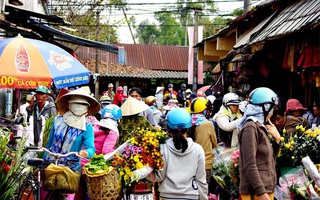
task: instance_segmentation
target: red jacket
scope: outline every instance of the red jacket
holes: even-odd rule
[[[303,52],[299,60],[297,65],[300,66],[304,67],[302,68],[316,67],[320,67],[320,56],[319,45],[315,45],[311,46],[308,46]]]
[[[118,105],[120,107],[122,104],[124,100],[124,98],[127,98],[127,96],[122,93],[119,93],[117,92],[114,97],[112,104]]]

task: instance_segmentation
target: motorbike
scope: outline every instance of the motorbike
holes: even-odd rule
[[[142,179],[135,183],[131,186],[127,188],[124,188],[124,200],[156,200],[156,194],[154,185],[149,181],[145,179]]]
[[[2,117],[0,117],[0,127],[1,127],[9,131],[10,131],[10,136],[8,144],[8,148],[15,150],[17,149],[17,140],[22,138],[21,137],[17,135],[18,129],[18,125],[22,124],[24,120],[24,118],[23,117],[19,117],[14,120],[9,119]]]

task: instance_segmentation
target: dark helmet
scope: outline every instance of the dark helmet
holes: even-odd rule
[[[169,83],[171,84],[168,84],[168,88],[173,88],[173,84]]]
[[[222,98],[224,94],[224,90],[222,86],[218,85],[216,85],[211,88],[212,92],[212,96],[213,95],[217,98]]]
[[[186,90],[186,84],[182,83],[181,85],[181,89],[184,90]]]

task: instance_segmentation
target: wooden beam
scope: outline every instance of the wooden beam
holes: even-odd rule
[[[231,36],[222,37],[218,37],[217,40],[217,44],[216,49],[219,50],[224,51],[228,51],[232,50],[233,46],[236,44],[236,40],[235,35],[229,35]]]
[[[204,55],[207,56],[212,56],[225,57],[226,55],[229,51],[224,50],[222,51],[216,49],[217,45],[217,41],[216,40],[214,41],[205,41],[204,44]]]
[[[204,48],[199,48],[198,51],[198,56],[197,60],[209,61],[213,61],[217,62],[221,59],[220,58],[219,56],[214,56],[204,55]]]

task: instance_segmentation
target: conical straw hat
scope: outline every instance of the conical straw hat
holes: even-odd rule
[[[148,104],[147,106],[143,101],[140,101],[134,98],[129,96],[122,105],[121,108],[123,117],[124,116],[128,116],[137,114],[144,111],[148,108]]]
[[[100,103],[86,91],[81,88],[74,90],[63,95],[56,99],[56,102],[57,106],[63,113],[69,110],[68,105],[69,107],[68,101],[69,101],[71,97],[75,97],[76,96],[81,97],[87,99],[87,100],[89,104],[88,111],[88,115],[93,115],[97,113],[100,109]]]

